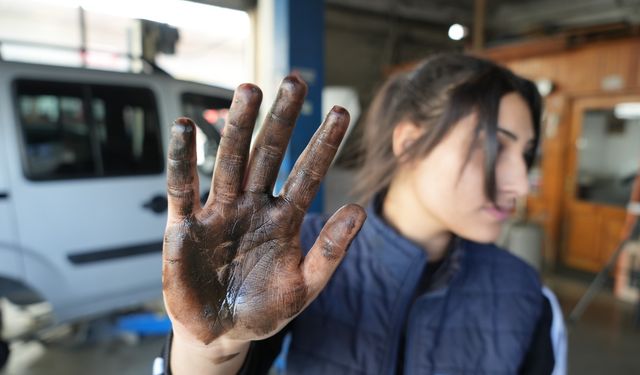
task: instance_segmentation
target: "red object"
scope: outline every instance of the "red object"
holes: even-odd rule
[[[219,111],[215,109],[208,109],[204,111],[203,116],[206,121],[213,125],[215,125],[219,119],[220,118]]]
[[[640,239],[636,238],[631,238],[634,234],[634,228],[636,228],[639,214],[634,210],[629,209],[626,214],[625,223],[621,235],[621,241],[628,242],[618,259],[616,270],[614,291],[616,296],[624,300],[631,302],[635,302],[640,301],[640,282],[638,279],[640,272]],[[633,183],[630,200],[630,208],[640,203],[640,167]]]

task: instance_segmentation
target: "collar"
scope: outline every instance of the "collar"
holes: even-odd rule
[[[383,266],[391,275],[396,280],[401,283],[413,283],[417,285],[428,260],[428,255],[423,247],[403,236],[381,216],[384,194],[377,194],[366,209],[368,216],[362,231],[369,243],[367,247],[372,256],[379,259]],[[429,291],[447,286],[460,269],[465,251],[465,241],[455,235],[451,241],[449,250],[442,263],[431,280]]]

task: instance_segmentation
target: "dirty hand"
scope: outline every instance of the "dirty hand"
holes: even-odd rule
[[[205,345],[223,336],[235,340],[253,340],[268,337],[279,331],[318,295],[343,257],[350,242],[358,232],[365,219],[365,212],[358,205],[347,205],[334,214],[324,227],[309,254],[303,257],[299,236],[302,220],[334,156],[349,123],[349,115],[345,109],[334,107],[297,161],[279,196],[273,197],[272,192],[293,127],[306,95],[306,86],[298,77],[290,76],[283,81],[250,156],[249,151],[252,132],[262,98],[259,88],[249,84],[240,85],[236,90],[221,140],[209,199],[203,207],[199,202],[199,183],[196,169],[195,126],[189,119],[180,118],[172,126],[168,160],[168,182],[169,216],[164,239],[163,258],[163,291],[166,307],[176,333],[186,334]]]

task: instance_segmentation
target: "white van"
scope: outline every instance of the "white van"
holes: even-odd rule
[[[165,155],[170,125],[177,116],[189,116],[199,124],[208,142],[199,142],[199,160],[203,195],[206,191],[219,136],[232,95],[230,90],[176,80],[166,75],[121,73],[0,61],[0,296],[20,305],[44,300],[51,304],[56,322],[68,321],[138,304],[161,296],[161,256],[163,231],[166,222]]]

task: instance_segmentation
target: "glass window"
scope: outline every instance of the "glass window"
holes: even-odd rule
[[[103,174],[108,175],[120,175],[158,173],[163,171],[163,158],[159,123],[153,94],[148,89],[114,87],[108,86],[92,86],[91,92],[93,113],[97,142],[102,162]]]
[[[183,114],[190,118],[198,125],[197,134],[197,159],[198,167],[203,174],[210,175],[213,173],[216,155],[222,132],[228,113],[231,103],[231,99],[189,93],[185,93],[182,97]]]
[[[91,175],[95,169],[94,162],[91,152],[91,143],[89,135],[89,129],[83,104],[81,87],[74,86],[44,88],[34,84],[20,84],[18,100],[19,115],[22,128],[27,175],[35,179],[55,178],[59,176],[80,176]]]
[[[21,80],[16,83],[16,101],[21,129],[25,160],[24,165],[25,175],[32,180],[42,180],[157,173],[163,172],[163,159],[159,123],[153,94],[148,89]]]
[[[596,203],[619,206],[626,206],[629,200],[634,177],[638,168],[637,164],[640,159],[640,118],[620,118],[616,117],[613,110],[589,110],[584,113],[581,136],[578,140],[578,166],[577,195],[579,199]]]

